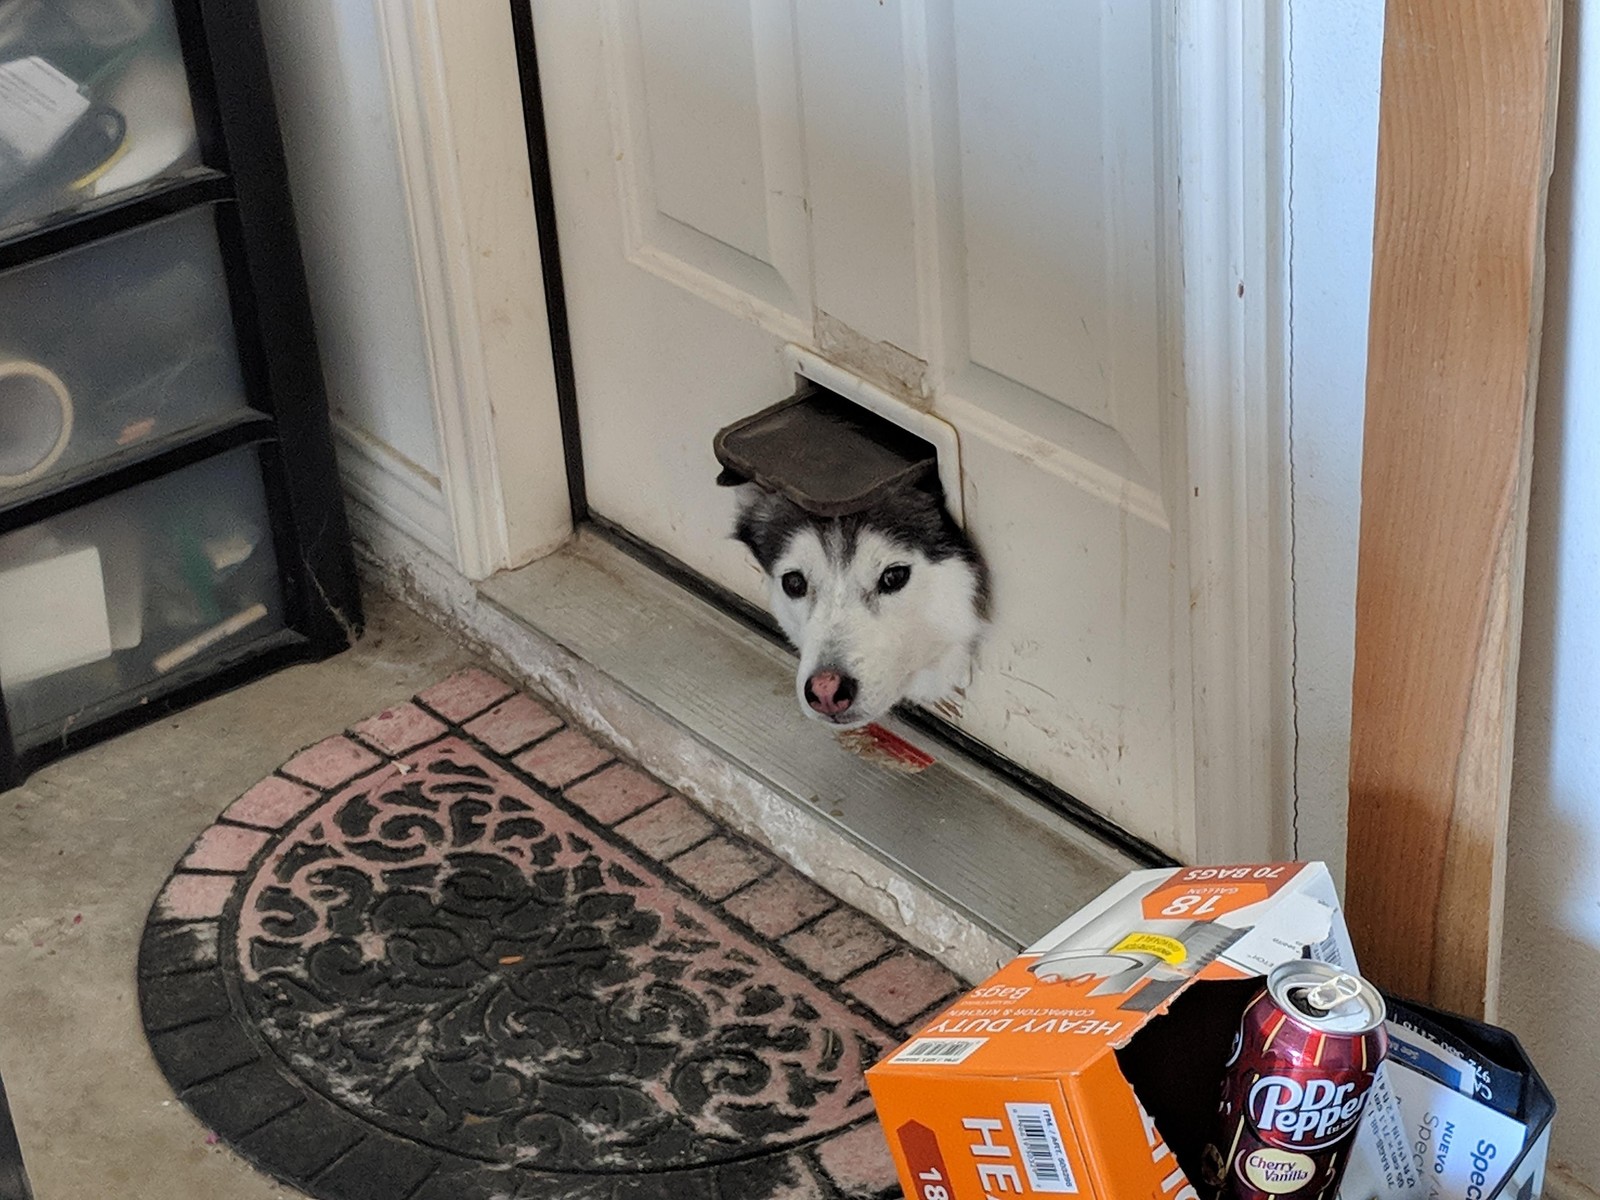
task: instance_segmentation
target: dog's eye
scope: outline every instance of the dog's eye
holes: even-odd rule
[[[896,592],[905,587],[909,580],[912,569],[906,565],[896,565],[885,569],[880,576],[878,583],[878,591],[885,594]]]
[[[781,578],[781,584],[785,594],[792,598],[800,598],[806,595],[808,585],[805,577],[801,572],[792,570],[783,574]]]

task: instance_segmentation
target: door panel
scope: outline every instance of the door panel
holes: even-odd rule
[[[900,8],[848,0],[803,0],[792,5],[799,34],[799,68],[817,311],[833,318],[840,337],[852,331],[867,341],[885,343],[919,360],[928,358],[919,316],[919,289],[913,208],[920,179],[913,166],[908,100],[906,26]]]
[[[1160,397],[1155,319],[1156,265],[1154,58],[1151,5],[1044,3],[1011,8],[1015,20],[994,20],[994,9],[978,0],[952,2],[954,121],[935,127],[951,143],[960,171],[943,217],[957,237],[945,260],[960,271],[951,353],[952,389],[1001,407],[1013,420],[1059,444],[1090,450],[1121,476],[1143,463],[1146,484],[1158,477]],[[1111,440],[1084,425],[1048,427],[1050,405],[1060,404],[1115,433]]]
[[[750,6],[737,0],[704,0],[705,22],[683,22],[657,4],[641,5],[632,49],[642,64],[642,86],[648,169],[658,213],[722,242],[762,263],[772,263],[768,243],[762,144]],[[702,41],[709,32],[716,40]]]
[[[1187,553],[1169,516],[1185,492],[1183,410],[1163,372],[1164,249],[1177,198],[1167,192],[1157,98],[1170,67],[1154,0],[990,5],[974,0],[757,0],[685,6],[662,0],[609,0],[594,6],[539,0],[534,3],[590,499],[595,510],[749,599],[761,601],[760,576],[730,537],[731,497],[714,487],[713,432],[793,390],[782,352],[794,342],[950,425],[959,441],[964,517],[994,566],[997,617],[959,718],[964,730],[1139,833],[1180,854],[1193,847],[1187,648]]]
[[[1082,88],[1077,82],[1099,76],[1099,11],[1091,5],[1056,5],[1023,24],[995,20],[968,0],[955,4],[957,123],[954,130],[960,157],[960,211],[966,264],[965,312],[970,363],[1110,424],[1105,384],[1099,370],[1107,338],[1105,229],[1093,217],[1102,207],[1101,125],[1095,110],[1098,90]],[[1092,217],[1061,238],[1058,223],[1064,211]]]
[[[792,30],[780,9],[728,0],[698,6],[692,23],[670,4],[608,2],[604,66],[628,259],[732,312],[762,312],[775,331],[788,337],[809,318],[810,264]]]

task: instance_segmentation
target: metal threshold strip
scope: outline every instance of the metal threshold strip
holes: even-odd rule
[[[1003,775],[961,755],[900,720],[886,722],[890,730],[936,760],[918,773],[866,760],[844,747],[828,729],[800,717],[793,694],[793,657],[735,617],[670,581],[589,528],[560,552],[480,584],[479,595],[494,608],[603,676],[661,721],[646,765],[827,884],[877,894],[911,937],[969,974],[1041,935],[1129,870],[1145,864],[1047,808]]]

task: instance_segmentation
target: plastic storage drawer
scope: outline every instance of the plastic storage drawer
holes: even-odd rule
[[[14,489],[35,484],[247,407],[215,218],[220,206],[207,205],[0,274],[0,310],[8,315],[0,331],[0,506]]]
[[[20,747],[37,744],[110,706],[136,705],[197,671],[209,671],[284,627],[282,591],[258,448],[247,446],[133,487],[109,498],[0,537],[0,686],[13,736]]]

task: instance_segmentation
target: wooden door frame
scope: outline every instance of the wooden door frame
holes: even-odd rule
[[[1187,702],[1193,712],[1193,829],[1189,840],[1202,860],[1267,860],[1284,857],[1293,841],[1287,798],[1293,751],[1290,709],[1285,345],[1286,341],[1281,4],[1225,0],[1214,5],[1164,5],[1160,40],[1173,56],[1164,108],[1166,173],[1182,193],[1170,209],[1163,258],[1175,319],[1166,331],[1165,382],[1191,414],[1187,442],[1172,447],[1189,486],[1171,498],[1173,527],[1189,546],[1188,614]],[[466,4],[427,0],[372,0],[378,10],[394,98],[434,380],[446,496],[456,536],[458,567],[473,581],[532,560],[560,545],[583,512],[581,489],[559,489],[562,407],[545,302],[525,150],[512,170],[506,133],[520,107],[512,54],[514,1]],[[484,320],[507,305],[519,321]]]
[[[1562,13],[1560,0],[1522,0],[1498,6],[1459,6],[1451,0],[1389,0],[1386,14],[1357,597],[1346,893],[1351,925],[1366,968],[1384,986],[1452,1010],[1492,1018],[1497,1005],[1535,393],[1543,308],[1544,218],[1553,159]]]

